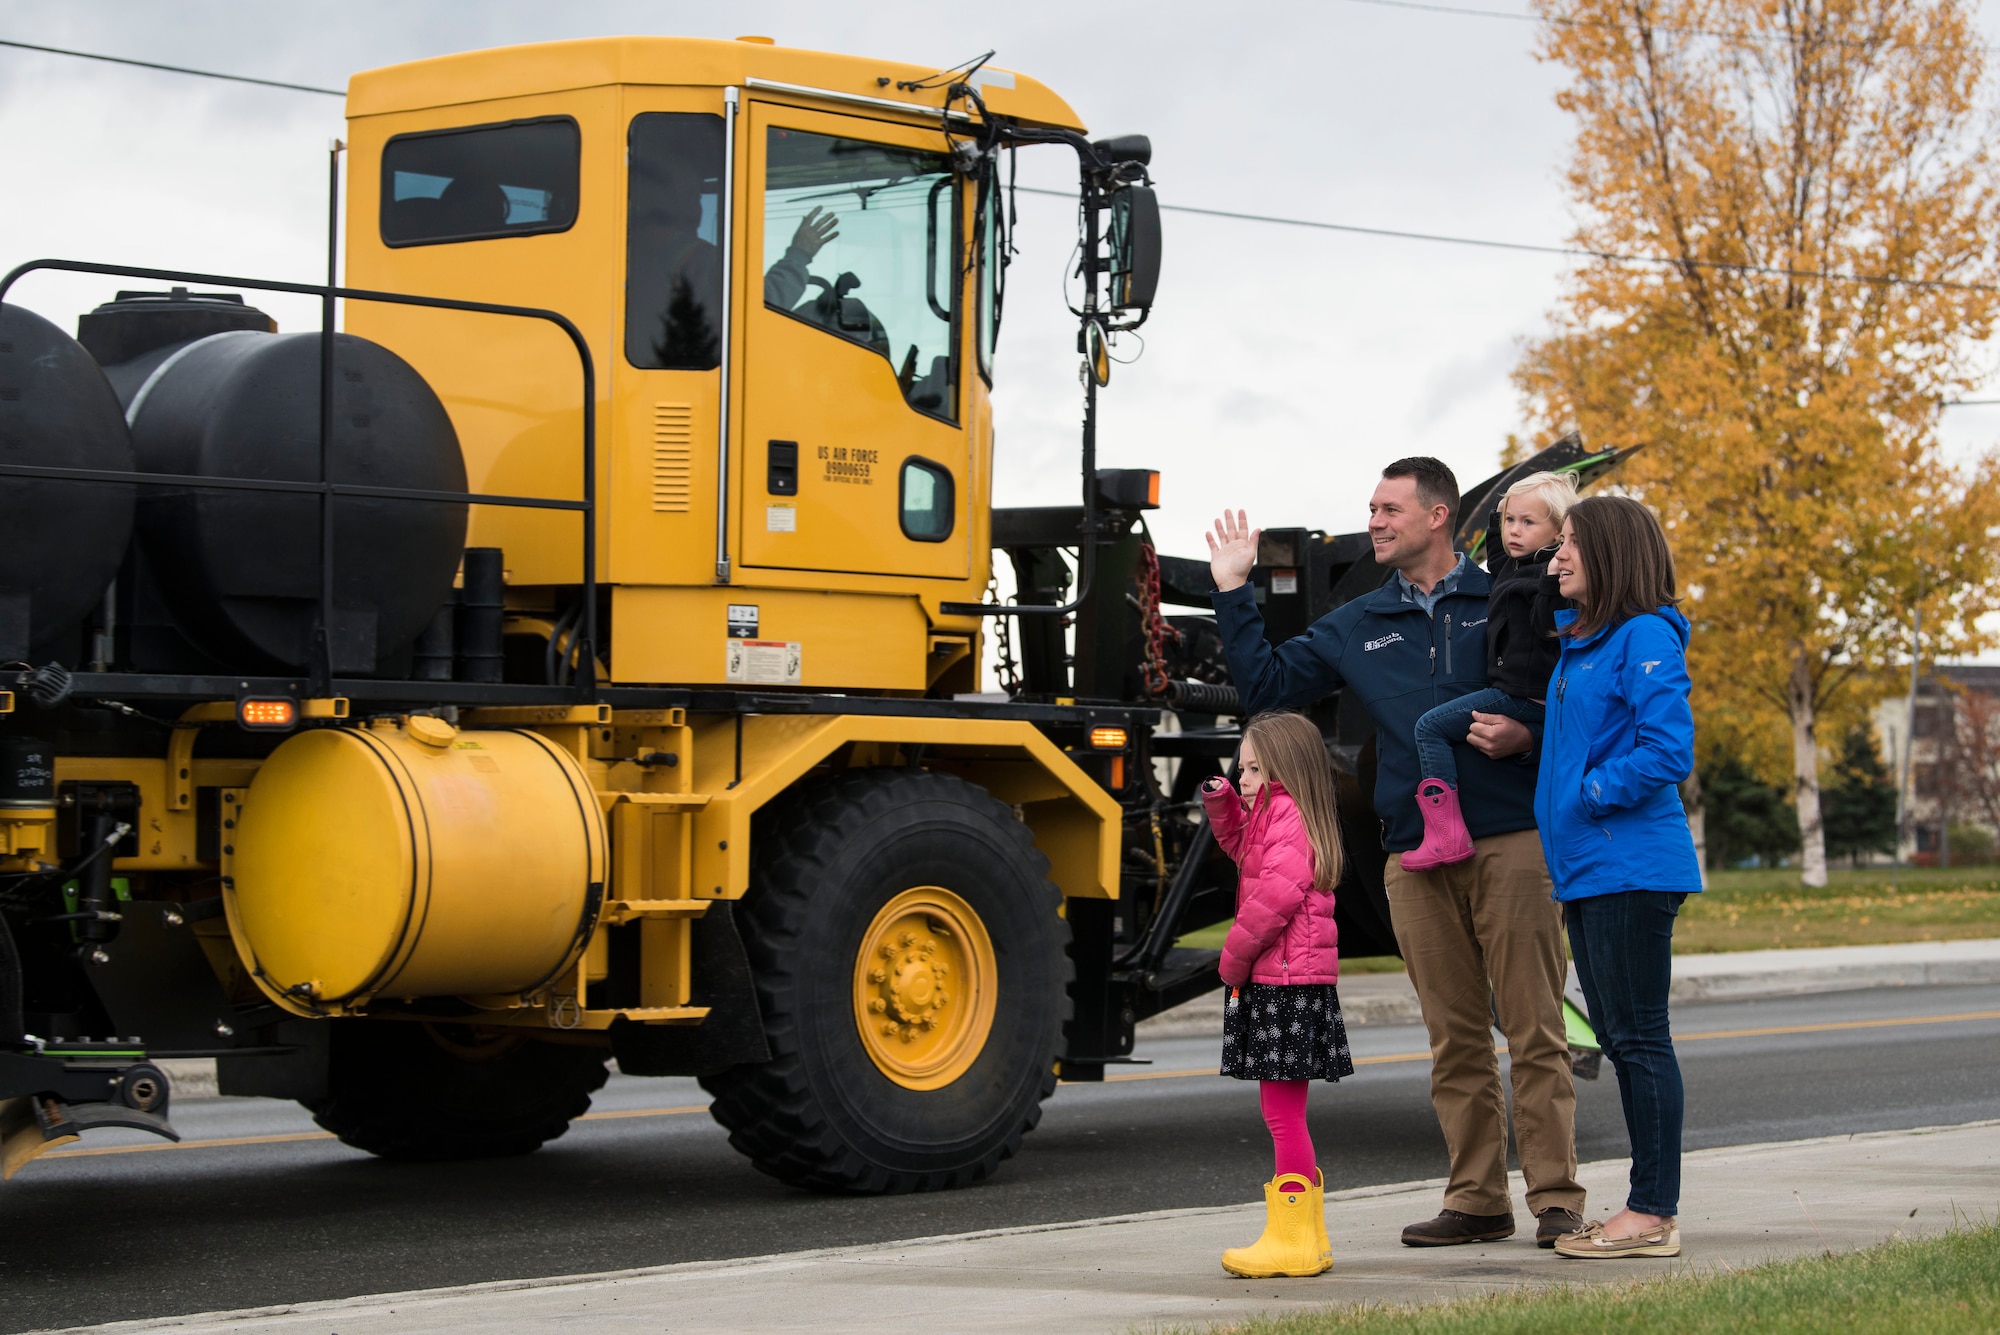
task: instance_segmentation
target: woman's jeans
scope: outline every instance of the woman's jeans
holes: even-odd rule
[[[1684,1108],[1683,1084],[1669,1030],[1672,931],[1685,893],[1635,891],[1574,899],[1563,903],[1571,949],[1593,1028],[1616,1073],[1632,1154],[1627,1208],[1637,1213],[1669,1217],[1677,1215]]]
[[[1487,688],[1449,701],[1426,712],[1416,723],[1415,741],[1420,761],[1422,778],[1441,780],[1457,788],[1458,772],[1450,743],[1466,741],[1474,712],[1503,715],[1529,725],[1541,724],[1545,715],[1545,705],[1528,699],[1512,696],[1497,688]]]

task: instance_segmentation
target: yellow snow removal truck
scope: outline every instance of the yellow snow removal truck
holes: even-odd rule
[[[1087,1081],[1131,1057],[1134,1022],[1217,986],[1214,952],[1175,948],[1178,936],[1231,913],[1234,875],[1200,823],[1192,790],[1233,753],[1235,704],[1210,621],[1163,608],[1206,605],[1205,566],[1156,555],[1144,527],[1158,475],[1095,467],[1095,405],[1114,335],[1145,320],[1158,276],[1161,234],[1143,137],[1091,141],[1068,105],[1032,78],[976,63],[945,72],[741,41],[640,38],[564,42],[450,56],[356,75],[349,89],[344,287],[49,260],[20,265],[0,287],[55,269],[139,282],[80,318],[75,338],[17,304],[0,306],[0,1123],[5,1173],[96,1126],[172,1132],[164,1058],[214,1057],[223,1093],[297,1099],[347,1144],[397,1159],[519,1154],[563,1133],[608,1074],[699,1076],[735,1146],[764,1171],[811,1188],[890,1193],[974,1182],[1016,1150],[1058,1078]],[[1081,494],[1069,507],[994,511],[991,389],[1013,215],[1008,165],[1023,146],[1068,149],[1079,163],[1078,344],[1084,371]],[[1258,582],[1274,633],[1288,633],[1380,579],[1358,537],[1271,532]],[[1331,702],[1321,713],[1355,826],[1341,934],[1360,953],[1391,951],[1368,804],[1369,736]],[[282,333],[245,293],[317,296],[321,329]],[[988,628],[1000,635],[1003,692],[980,693]],[[990,602],[994,551],[1012,561],[1018,595]],[[1602,467],[1571,445],[1536,462]]]

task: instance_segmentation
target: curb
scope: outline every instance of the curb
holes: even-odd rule
[[[1894,945],[1780,950],[1675,957],[1671,996],[1683,1000],[1741,999],[1887,987],[1974,985],[2000,982],[2000,940],[1971,940],[1951,942],[1917,942]]]
[[[1421,1011],[1404,975],[1365,975],[1361,977],[1399,980],[1394,990],[1371,990],[1366,994],[1350,995],[1346,983],[1342,983],[1341,1006],[1343,1021],[1349,1027],[1421,1023]],[[1222,1033],[1224,997],[1218,990],[1139,1023],[1136,1032],[1140,1041],[1190,1037],[1217,1037]]]

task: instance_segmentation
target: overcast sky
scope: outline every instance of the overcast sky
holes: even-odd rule
[[[1384,8],[1352,0],[1280,5],[1022,0],[1011,5],[737,3],[721,4],[431,0],[258,3],[119,0],[13,0],[0,6],[0,37],[338,88],[353,71],[483,46],[627,33],[720,37],[767,33],[783,43],[942,67],[995,47],[995,63],[1047,81],[1100,133],[1149,133],[1163,201],[1371,226],[1561,244],[1570,226],[1559,178],[1572,128],[1553,103],[1559,72],[1531,59],[1532,24]],[[1509,375],[1520,341],[1544,327],[1566,260],[1167,214],[1165,267],[1142,359],[1118,368],[1102,402],[1102,462],[1163,471],[1163,510],[1153,523],[1164,551],[1199,555],[1204,524],[1222,502],[1247,507],[1256,522],[1354,531],[1381,463],[1412,452],[1444,457],[1468,484],[1493,472],[1505,434],[1522,426]],[[323,273],[325,141],[343,132],[341,101],[0,48],[0,154],[5,154],[0,259],[57,256],[317,281]],[[998,370],[998,504],[1053,504],[1074,499],[1079,402],[1072,328],[1059,287],[1074,233],[1069,205],[1025,195]],[[16,297],[73,331],[76,314],[109,297],[116,281],[38,276]],[[1980,449],[2000,434],[2000,409],[1960,409],[1949,417],[1953,450]],[[1074,158],[1052,148],[1022,155],[1023,184],[1074,188]],[[285,326],[314,322],[310,304],[267,303]],[[1467,0],[1520,14],[1524,0]]]

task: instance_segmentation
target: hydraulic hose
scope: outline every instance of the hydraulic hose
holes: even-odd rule
[[[1234,685],[1209,683],[1191,680],[1169,681],[1166,696],[1170,708],[1177,712],[1237,716],[1243,712],[1239,694]]]

